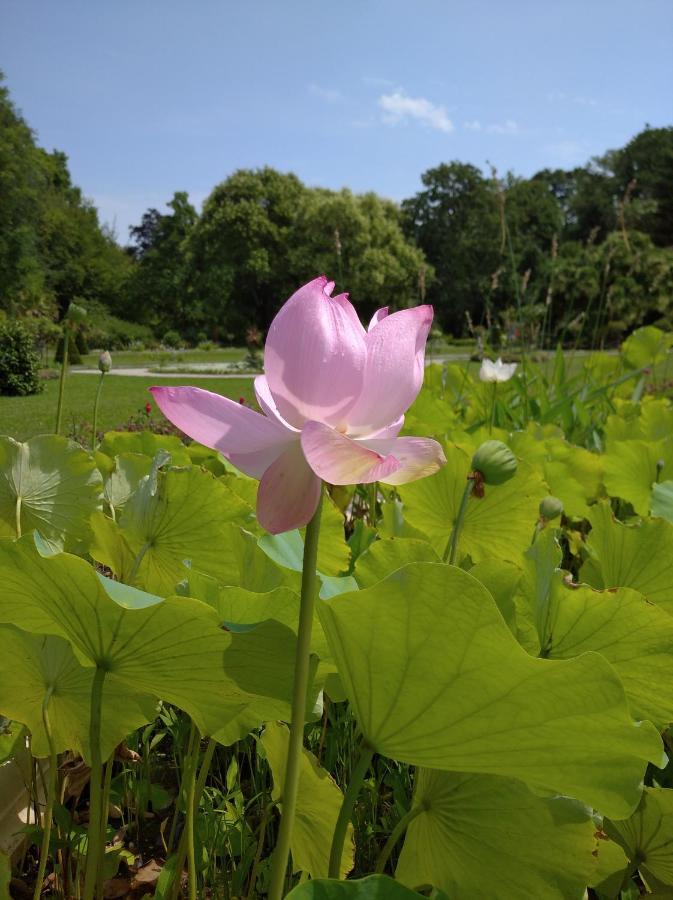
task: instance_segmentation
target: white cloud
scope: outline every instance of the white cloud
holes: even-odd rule
[[[343,94],[338,90],[330,88],[325,88],[313,83],[308,86],[309,92],[315,96],[328,103],[338,103],[344,100]]]
[[[509,119],[501,124],[491,124],[486,127],[487,133],[502,135],[515,135],[519,133],[519,129],[517,123],[513,120]]]
[[[423,97],[415,98],[409,97],[402,90],[398,90],[393,93],[381,95],[378,102],[384,113],[383,120],[386,124],[395,125],[408,120],[414,120],[434,129],[447,133],[453,132],[454,127],[444,106],[437,105]]]
[[[478,120],[470,120],[472,121],[467,121],[463,123],[463,129],[470,131],[482,131],[482,123]]]

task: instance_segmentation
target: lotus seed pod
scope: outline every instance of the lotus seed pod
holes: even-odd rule
[[[540,503],[539,509],[540,517],[546,521],[550,521],[557,518],[563,514],[564,510],[562,501],[556,497],[550,495],[544,498]]]
[[[103,351],[100,355],[98,361],[98,368],[102,373],[106,373],[110,371],[112,366],[112,361],[111,354],[107,351]]]
[[[496,440],[489,440],[482,444],[475,453],[472,460],[472,469],[480,473],[485,484],[498,485],[506,482],[516,474],[518,464],[515,455],[503,442]]]
[[[87,317],[87,310],[77,303],[71,302],[65,316],[65,319],[72,323],[80,323]]]

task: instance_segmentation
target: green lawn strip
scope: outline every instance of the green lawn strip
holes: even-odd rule
[[[236,399],[243,397],[248,405],[254,402],[253,378],[209,378],[192,378],[188,376],[165,378],[115,376],[111,374],[105,378],[100,405],[98,423],[99,430],[121,429],[132,416],[143,417],[146,403],[151,403],[153,408],[150,418],[154,421],[161,421],[162,417],[147,388],[157,383],[163,386],[192,385]],[[35,435],[54,431],[58,386],[58,379],[44,382],[44,390],[41,394],[25,397],[0,397],[0,433],[9,435],[19,440],[26,440]],[[66,384],[63,417],[63,433],[72,437],[77,426],[91,423],[94,399],[99,375],[72,374]]]

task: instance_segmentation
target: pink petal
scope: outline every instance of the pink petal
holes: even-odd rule
[[[385,307],[376,311],[371,319],[367,331],[371,332],[376,325],[384,318],[388,316],[389,307]]]
[[[412,437],[402,437],[389,440],[365,440],[366,446],[382,454],[392,454],[400,463],[400,469],[378,479],[384,483],[395,485],[404,484],[433,474],[447,462],[441,444],[431,439]]]
[[[290,442],[297,442],[297,434],[284,427],[279,423],[223,396],[194,387],[152,387],[150,390],[163,414],[184,433],[195,440],[222,453],[236,466],[252,477],[259,478]]]
[[[288,424],[279,413],[269,387],[267,379],[265,375],[260,375],[255,377],[254,382],[254,387],[257,401],[267,417],[277,421],[289,430],[296,431],[293,427]]]
[[[423,382],[425,359],[425,345],[432,321],[433,311],[431,306],[426,305],[399,311],[382,319],[366,336],[367,360],[362,394],[348,414],[349,433],[363,435],[380,429],[395,421],[406,411],[416,398]]]
[[[398,435],[404,424],[405,416],[400,416],[397,420],[381,429],[367,435],[366,440],[368,443],[370,439],[383,439],[396,438]]]
[[[276,534],[302,527],[308,523],[317,508],[322,487],[321,482],[308,465],[305,459],[298,441],[279,455],[264,474],[260,482],[257,498],[257,518],[262,527],[272,534]]]
[[[315,419],[337,425],[342,423],[346,414],[358,398],[362,390],[366,359],[365,332],[345,294],[331,299],[327,291],[329,286],[325,277],[321,276],[298,290],[283,306],[271,324],[265,345],[264,368],[270,389],[280,415],[292,425],[300,428],[305,421]]]
[[[337,485],[368,483],[383,479],[398,469],[400,464],[394,456],[381,454],[371,449],[322,423],[313,421],[305,424],[301,434],[301,445],[308,463],[316,474],[326,482]]]

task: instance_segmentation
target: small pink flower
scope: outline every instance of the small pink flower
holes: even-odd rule
[[[257,502],[258,521],[272,534],[307,525],[317,507],[322,481],[339,485],[379,481],[396,486],[435,473],[446,461],[437,441],[415,437],[398,437],[406,411],[420,391],[424,374],[425,346],[434,312],[426,305],[388,315],[387,308],[377,311],[366,332],[346,294],[331,297],[334,284],[321,275],[298,290],[282,307],[269,328],[264,354],[265,374],[255,378],[255,392],[263,415],[225,397],[194,387],[154,387],[150,389],[164,415],[190,437],[223,453],[237,468],[260,481]]]
[[[242,396],[240,397],[239,398],[238,403],[241,405],[245,405],[246,403],[246,401],[244,397]]]
[[[148,402],[145,406],[144,408],[147,415],[151,414],[152,410],[152,404]]]

